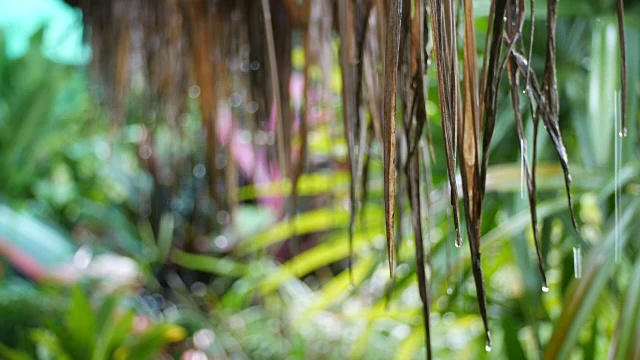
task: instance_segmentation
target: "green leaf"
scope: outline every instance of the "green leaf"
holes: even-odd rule
[[[20,250],[34,259],[37,263],[46,267],[57,265],[71,260],[75,251],[74,247],[68,239],[68,238],[54,228],[25,212],[17,212],[10,208],[0,204],[0,242],[8,242],[9,245]]]
[[[110,359],[113,350],[124,343],[131,335],[133,321],[135,317],[135,313],[133,311],[129,311],[121,318],[112,318],[101,330],[92,356],[92,360],[97,360]]]
[[[398,360],[412,359],[413,355],[421,344],[424,337],[424,328],[421,326],[416,328],[412,329],[411,334],[401,343],[399,348],[395,355],[395,359]]]
[[[349,295],[351,283],[348,271],[343,271],[323,285],[322,290],[319,295],[312,308],[312,310],[319,310],[324,309],[343,298]],[[366,277],[377,264],[378,257],[372,254],[363,258],[354,265],[352,269],[354,285],[357,286],[363,282],[366,278]]]
[[[267,277],[260,285],[260,289],[262,293],[267,293],[273,291],[284,282],[292,277],[299,277],[319,268],[333,263],[346,258],[349,254],[349,244],[347,236],[328,242],[322,243],[304,252],[299,254],[284,265],[281,270]],[[357,233],[354,235],[353,242],[354,251],[358,251],[367,245],[368,240],[382,234],[379,232],[369,231],[365,233]]]
[[[0,357],[7,360],[33,360],[31,356],[27,353],[23,351],[17,350],[12,349],[1,343],[0,344]]]
[[[164,263],[168,257],[170,252],[173,239],[174,225],[174,217],[172,213],[166,213],[161,216],[158,238],[157,242],[158,254],[158,259],[157,259],[160,263]]]
[[[612,355],[609,359],[631,359],[640,354],[640,345],[638,341],[638,331],[640,328],[640,258],[637,258],[635,266],[627,291],[620,314],[619,320],[616,331],[616,335],[612,341],[611,350]]]
[[[544,355],[544,359],[566,359],[570,357],[571,351],[576,343],[580,332],[589,317],[593,312],[598,300],[603,292],[615,268],[614,255],[615,238],[614,221],[610,222],[604,241],[590,251],[588,259],[584,263],[582,278],[573,281],[563,303],[562,312],[555,324],[553,334],[548,344]],[[628,238],[633,232],[632,225],[637,227],[638,210],[640,203],[637,199],[624,208],[619,223],[620,231],[619,246],[624,247]]]
[[[591,143],[586,147],[593,150],[589,158],[593,158],[596,166],[602,167],[608,164],[612,158],[612,143],[614,136],[614,91],[619,90],[619,67],[618,63],[619,59],[617,27],[614,18],[606,18],[601,21],[595,23],[593,30],[589,84],[588,117],[588,128],[590,133]]]
[[[187,253],[177,249],[174,249],[171,256],[171,260],[176,264],[186,268],[216,274],[221,276],[238,277],[244,276],[248,270],[246,265],[226,258],[219,258],[212,256]]]
[[[31,334],[32,339],[39,351],[39,359],[44,353],[44,359],[48,359],[71,360],[72,358],[65,350],[61,339],[52,332],[44,329],[34,329]]]
[[[182,327],[175,325],[168,324],[155,327],[147,331],[133,344],[126,347],[124,351],[116,352],[116,355],[121,354],[126,354],[125,358],[135,360],[149,359],[156,358],[159,352],[168,344],[182,340],[187,336],[186,331]]]
[[[509,316],[505,316],[502,320],[502,325],[504,332],[504,346],[506,350],[507,357],[510,359],[526,359],[528,358],[525,354],[521,344],[518,338],[518,333],[519,329],[513,320]]]
[[[332,209],[324,208],[303,213],[296,216],[290,220],[285,220],[275,225],[269,229],[244,242],[240,243],[238,250],[240,254],[246,254],[266,247],[285,240],[295,235],[301,235],[346,226],[349,218],[347,211],[340,209]]]
[[[74,355],[87,354],[91,354],[97,338],[97,322],[89,300],[80,286],[79,284],[73,288],[71,296],[72,300],[71,305],[66,317],[66,326],[69,332],[69,337],[68,341]]]

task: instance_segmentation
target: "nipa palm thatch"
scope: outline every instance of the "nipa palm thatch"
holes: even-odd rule
[[[486,332],[487,346],[491,345],[480,254],[482,211],[490,152],[503,79],[506,72],[518,139],[521,145],[523,165],[540,273],[546,286],[536,215],[536,150],[540,120],[551,140],[563,170],[573,227],[578,230],[571,203],[571,181],[567,156],[560,131],[556,65],[556,0],[547,0],[547,19],[546,34],[546,55],[543,75],[539,78],[531,68],[534,0],[492,0],[482,61],[479,67],[472,0],[354,0],[336,1],[314,0],[110,0],[66,0],[82,9],[94,54],[93,70],[116,124],[123,121],[135,78],[141,76],[150,107],[160,110],[163,119],[178,131],[180,115],[186,110],[189,84],[196,83],[200,90],[199,105],[205,137],[209,196],[217,209],[233,208],[237,176],[230,156],[222,166],[220,155],[231,150],[217,135],[222,100],[243,88],[256,103],[247,128],[254,132],[266,129],[275,133],[275,144],[268,149],[270,160],[292,183],[292,196],[286,201],[285,212],[290,215],[298,210],[297,183],[305,167],[309,116],[310,67],[319,66],[328,77],[334,41],[339,41],[338,55],[342,81],[342,117],[348,151],[347,164],[350,177],[350,211],[349,236],[352,241],[359,205],[367,195],[366,180],[371,145],[375,142],[383,149],[385,219],[389,267],[393,278],[396,211],[398,201],[408,195],[414,234],[420,296],[422,300],[428,357],[430,357],[429,301],[423,239],[423,205],[429,213],[430,201],[422,192],[425,181],[429,182],[433,154],[427,111],[427,81],[436,81],[446,165],[457,247],[462,245],[460,217],[464,214],[479,305]],[[290,84],[294,39],[301,39],[305,59],[302,115],[297,126],[291,106]],[[622,60],[622,115],[626,106],[624,33],[622,0],[617,0]],[[527,158],[522,109],[528,106],[533,122],[533,160]],[[530,38],[523,38],[523,27],[529,14]],[[435,78],[427,78],[429,64],[435,67]],[[460,170],[460,187],[455,179]],[[294,145],[293,137],[302,139]]]

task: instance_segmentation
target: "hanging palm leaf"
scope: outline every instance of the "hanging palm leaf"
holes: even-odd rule
[[[482,63],[479,67],[473,1],[433,0],[350,0],[330,2],[322,0],[243,0],[234,2],[195,0],[136,1],[116,0],[103,2],[79,0],[86,24],[91,27],[95,77],[107,88],[105,98],[117,125],[124,121],[132,74],[137,71],[146,75],[146,92],[160,105],[167,122],[175,121],[186,107],[187,84],[197,83],[208,174],[208,195],[217,211],[228,210],[236,204],[238,176],[231,143],[221,141],[220,119],[226,108],[225,100],[239,88],[249,94],[256,105],[245,120],[233,120],[257,138],[265,132],[275,136],[275,141],[254,147],[254,154],[261,155],[275,178],[290,180],[291,190],[283,213],[294,225],[300,196],[299,186],[307,161],[307,151],[313,120],[312,86],[327,87],[326,80],[314,85],[313,68],[330,69],[333,41],[338,41],[343,134],[346,144],[346,166],[349,178],[348,265],[351,270],[355,250],[356,214],[364,212],[371,162],[377,157],[373,149],[382,149],[385,237],[390,276],[394,278],[394,258],[402,240],[400,218],[406,188],[414,238],[418,288],[422,303],[428,359],[432,356],[429,323],[430,299],[426,260],[423,202],[426,196],[428,222],[432,223],[431,164],[435,158],[427,114],[427,59],[434,58],[437,89],[449,196],[457,247],[462,246],[461,212],[464,216],[479,310],[483,320],[488,350],[491,345],[481,254],[483,202],[486,194],[490,155],[496,131],[503,76],[506,70],[516,131],[521,150],[522,174],[528,197],[531,224],[543,290],[548,288],[537,215],[537,170],[538,124],[541,120],[557,154],[562,171],[572,226],[579,231],[573,208],[569,162],[561,132],[556,57],[556,23],[558,0],[547,0],[546,55],[541,83],[531,64],[534,34],[534,0],[529,3],[530,36],[527,44],[522,33],[527,16],[525,0],[491,0]],[[292,106],[292,49],[302,43],[304,50],[303,111],[296,115]],[[626,56],[623,1],[617,1],[621,59],[621,135],[626,134]],[[533,129],[533,159],[529,160],[527,150],[525,107],[530,112]],[[252,71],[238,71],[232,64],[239,59],[246,59]],[[133,56],[145,58],[144,69],[131,68]],[[459,47],[462,51],[462,77],[459,71]],[[145,44],[133,40],[142,33]],[[463,28],[460,46],[458,28]],[[460,193],[464,204],[460,210]]]

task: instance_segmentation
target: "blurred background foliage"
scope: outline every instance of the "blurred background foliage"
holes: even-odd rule
[[[399,248],[395,282],[389,279],[386,260],[382,197],[382,165],[379,155],[372,156],[368,171],[369,197],[357,222],[354,244],[353,287],[345,270],[348,253],[348,174],[342,129],[325,120],[341,116],[339,67],[336,52],[331,73],[311,73],[311,82],[329,81],[330,94],[313,109],[318,120],[309,133],[307,170],[298,181],[299,213],[289,219],[282,217],[282,196],[290,194],[292,185],[278,177],[259,154],[238,151],[238,162],[249,156],[253,167],[264,168],[263,182],[238,179],[237,204],[232,213],[212,210],[201,202],[206,183],[197,88],[191,85],[178,139],[171,124],[160,121],[142,92],[131,91],[124,126],[113,126],[111,110],[103,105],[99,87],[93,84],[79,43],[71,62],[52,54],[45,30],[31,31],[27,48],[12,51],[18,32],[4,23],[0,50],[0,359],[145,359],[149,358],[224,359],[422,358],[424,345],[410,218],[398,211]],[[640,230],[640,143],[638,103],[640,92],[640,5],[626,1],[629,135],[623,139],[616,136],[614,94],[619,87],[617,30],[614,1],[562,0],[558,6],[558,78],[561,101],[561,122],[571,163],[580,235],[571,231],[561,170],[550,147],[539,145],[539,220],[550,291],[542,293],[531,233],[527,200],[522,196],[519,146],[507,100],[501,101],[487,185],[482,245],[493,349],[486,351],[467,250],[454,248],[441,137],[434,135],[433,203],[427,247],[433,349],[435,358],[535,358],[627,359],[640,357],[640,264],[638,234]],[[428,109],[434,134],[441,133],[435,82],[430,80]],[[539,31],[532,62],[540,74],[544,63],[544,31]],[[477,1],[478,39],[484,39],[488,2]],[[294,42],[292,87],[304,61],[304,52]],[[71,16],[70,28],[81,29],[80,14],[68,8],[58,17]],[[181,177],[178,190],[167,191],[162,178]],[[537,12],[536,28],[544,29],[545,13]],[[233,127],[232,136],[245,139],[247,133]],[[264,132],[263,144],[273,143],[273,133]],[[7,1],[0,1],[0,9],[11,9]],[[434,67],[429,68],[429,79],[435,79]]]

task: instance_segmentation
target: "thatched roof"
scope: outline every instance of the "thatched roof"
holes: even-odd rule
[[[557,0],[548,0],[546,32],[546,57],[543,76],[539,78],[531,68],[531,38],[523,38],[524,20],[533,13],[533,0],[527,12],[524,0],[492,0],[480,73],[472,1],[467,1],[458,9],[454,0],[362,0],[340,1],[310,0],[157,0],[66,0],[82,9],[94,54],[92,69],[96,80],[106,89],[104,99],[112,110],[114,121],[123,123],[130,91],[138,87],[148,96],[150,105],[160,110],[164,120],[175,125],[186,108],[187,94],[192,83],[199,87],[199,102],[206,139],[207,168],[210,175],[209,192],[217,207],[228,207],[233,201],[234,176],[222,171],[217,154],[228,150],[216,134],[222,101],[243,88],[254,106],[244,119],[244,127],[253,131],[269,130],[269,119],[275,119],[275,144],[270,148],[271,160],[293,184],[293,194],[285,210],[293,213],[297,206],[296,183],[304,167],[310,111],[307,111],[311,67],[319,67],[328,78],[334,41],[339,40],[339,63],[342,79],[343,126],[348,148],[348,165],[351,178],[350,196],[351,236],[359,202],[367,193],[362,184],[371,144],[376,141],[384,150],[385,215],[390,269],[393,275],[395,210],[397,194],[408,193],[416,241],[420,294],[423,300],[427,342],[429,337],[429,304],[424,267],[422,215],[424,171],[430,169],[430,148],[426,101],[427,80],[437,83],[447,169],[458,246],[462,244],[459,200],[461,196],[479,304],[490,346],[480,254],[480,229],[490,147],[497,116],[499,88],[506,73],[520,147],[535,146],[540,120],[551,139],[563,169],[569,205],[572,210],[568,160],[560,131],[555,59],[556,45],[555,21]],[[300,125],[295,126],[290,89],[294,43],[304,48],[304,86]],[[536,223],[536,160],[523,158],[534,235],[542,278],[545,279]],[[534,144],[527,144],[523,134],[522,102],[534,115]],[[436,70],[436,78],[426,79],[429,57]],[[461,172],[461,192],[456,182],[456,170]],[[303,140],[295,147],[292,140],[295,134]],[[461,40],[456,36],[458,27],[465,29]],[[402,118],[398,118],[397,103],[403,107]],[[622,21],[622,2],[618,0],[619,17]],[[458,56],[458,48],[463,48],[462,60]],[[319,88],[326,87],[328,82],[320,81]]]

